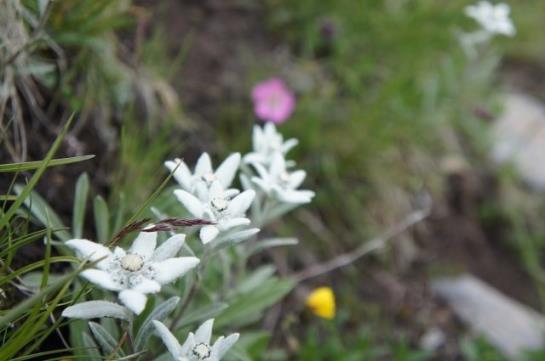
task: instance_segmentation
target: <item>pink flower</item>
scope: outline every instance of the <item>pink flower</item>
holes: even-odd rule
[[[254,104],[254,111],[259,118],[267,122],[272,122],[276,124],[282,123],[288,119],[294,110],[295,104],[295,97],[293,93],[280,78],[272,78],[256,85],[253,89],[251,94]]]

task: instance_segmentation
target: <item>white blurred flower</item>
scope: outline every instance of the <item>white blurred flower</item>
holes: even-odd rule
[[[297,190],[306,177],[306,172],[302,170],[297,170],[292,172],[288,172],[285,158],[279,153],[272,155],[270,166],[266,168],[258,162],[253,164],[259,176],[255,176],[251,178],[252,182],[256,184],[264,193],[281,201],[281,202],[298,204],[309,203],[315,195],[314,191],[306,190]]]
[[[166,161],[165,165],[171,172],[174,171],[173,175],[177,182],[181,185],[183,189],[191,193],[195,194],[199,191],[203,193],[216,181],[220,182],[225,189],[229,188],[239,167],[241,157],[240,153],[234,153],[227,157],[216,170],[213,169],[211,160],[209,155],[205,152],[198,158],[195,169],[193,174],[184,161],[178,158],[174,160]]]
[[[504,3],[501,3],[494,5],[487,1],[480,1],[476,4],[467,6],[465,10],[466,15],[476,20],[481,25],[483,29],[491,34],[500,34],[508,36],[514,36],[516,32],[515,27],[510,17],[510,6]]]
[[[207,225],[201,228],[199,236],[204,245],[215,239],[220,232],[225,232],[237,227],[250,225],[250,220],[244,215],[254,199],[256,193],[252,190],[247,190],[239,194],[237,190],[225,190],[220,182],[216,181],[211,185],[206,199],[200,199],[194,195],[187,191],[179,189],[174,191],[175,196],[194,217],[208,220],[215,223],[212,225]]]
[[[105,289],[118,292],[120,301],[136,314],[140,314],[145,307],[147,299],[146,294],[159,292],[163,284],[169,283],[180,277],[193,268],[199,263],[199,259],[194,257],[174,257],[184,244],[185,235],[178,234],[171,237],[156,249],[157,237],[157,232],[141,232],[137,237],[128,252],[118,246],[112,251],[103,245],[84,239],[74,239],[67,241],[66,245],[74,250],[79,258],[88,260],[92,262],[100,260],[94,268],[83,271],[81,275],[88,280]]]
[[[283,136],[276,129],[275,125],[271,123],[267,123],[262,127],[254,126],[252,139],[253,147],[253,151],[244,156],[244,161],[247,163],[259,163],[267,166],[275,153],[281,153],[282,155],[286,155],[288,151],[298,144],[298,139],[292,138],[284,141]]]
[[[213,345],[211,343],[212,331],[214,319],[209,319],[200,326],[194,334],[190,332],[185,342],[181,346],[176,338],[163,323],[157,321],[153,321],[155,327],[164,344],[169,352],[176,361],[220,361],[226,353],[237,341],[239,337],[238,333],[232,334],[227,337],[222,336],[217,339]]]

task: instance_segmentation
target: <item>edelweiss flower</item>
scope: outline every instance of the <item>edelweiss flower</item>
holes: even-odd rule
[[[239,194],[237,190],[225,190],[220,182],[213,182],[207,195],[207,199],[202,200],[184,190],[179,189],[174,191],[174,193],[178,199],[193,216],[214,222],[215,224],[202,227],[199,235],[202,242],[206,244],[216,238],[220,232],[224,232],[236,227],[250,225],[250,220],[244,216],[255,196],[254,190],[247,190]]]
[[[465,11],[466,15],[476,20],[483,28],[483,29],[492,34],[502,34],[508,36],[515,36],[516,30],[510,18],[510,9],[509,5],[502,3],[494,5],[487,1],[481,1],[474,5],[466,6]]]
[[[113,252],[103,245],[83,239],[71,239],[64,244],[73,249],[80,258],[92,261],[101,260],[96,264],[96,268],[86,270],[81,273],[83,277],[105,289],[119,292],[119,298],[121,302],[136,314],[140,314],[145,307],[147,299],[146,294],[160,291],[161,285],[169,283],[182,276],[199,263],[199,259],[194,257],[174,257],[184,244],[185,235],[176,235],[170,238],[156,249],[157,233],[153,232],[141,232],[137,237],[128,252],[117,246]]]
[[[293,93],[280,78],[272,78],[256,85],[252,91],[252,99],[254,103],[254,110],[257,116],[264,121],[276,123],[282,123],[287,120],[294,110],[295,104],[295,97]]]
[[[185,162],[178,158],[172,161],[166,161],[165,165],[171,172],[176,169],[173,175],[177,182],[187,191],[191,193],[197,192],[200,188],[206,190],[216,181],[220,182],[225,189],[229,188],[239,167],[241,157],[239,153],[234,153],[227,157],[218,168],[214,171],[211,160],[209,155],[205,152],[199,158],[196,164],[194,173],[191,172]]]
[[[153,321],[154,325],[162,340],[169,352],[176,361],[219,361],[226,353],[237,341],[239,337],[238,333],[232,334],[225,338],[224,336],[219,337],[213,345],[211,345],[212,328],[214,320],[210,318],[200,326],[194,334],[190,332],[185,342],[181,346],[176,338],[163,323],[157,321]]]
[[[253,129],[252,144],[253,142],[253,151],[244,156],[244,161],[247,163],[260,163],[266,165],[270,163],[272,156],[276,153],[281,153],[282,155],[286,155],[288,151],[298,144],[298,140],[293,138],[284,141],[282,134],[277,131],[273,123],[266,123],[263,128],[256,125]]]
[[[267,194],[278,199],[283,202],[290,203],[309,203],[316,193],[308,190],[300,190],[296,189],[302,184],[306,176],[306,172],[302,170],[298,170],[288,173],[285,159],[280,153],[276,153],[272,158],[271,164],[268,169],[258,163],[253,164],[259,176],[260,177],[252,177],[252,181]]]

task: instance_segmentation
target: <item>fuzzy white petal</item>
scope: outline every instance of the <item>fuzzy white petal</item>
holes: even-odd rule
[[[157,241],[157,232],[140,232],[134,241],[130,249],[130,253],[137,254],[141,256],[145,259],[151,258],[155,249]]]
[[[165,165],[171,172],[174,171],[173,177],[184,189],[189,190],[191,187],[192,176],[191,172],[185,163],[181,160],[177,159],[176,161],[165,161]]]
[[[218,360],[222,358],[226,353],[238,340],[240,335],[237,333],[229,335],[226,339],[221,339],[221,341],[218,345],[219,340],[215,343],[213,348],[214,348]],[[215,345],[218,344],[217,346]]]
[[[185,234],[176,234],[168,239],[159,246],[155,251],[151,259],[156,262],[164,260],[175,256],[180,250],[184,244],[185,240]]]
[[[118,296],[121,302],[137,315],[141,313],[144,309],[147,301],[146,295],[137,291],[131,290],[122,290]]]
[[[208,153],[204,152],[199,158],[196,165],[195,170],[195,175],[197,176],[201,176],[205,174],[213,172],[210,156],[209,157]]]
[[[285,173],[286,169],[285,160],[282,154],[280,153],[275,153],[272,158],[271,164],[270,167],[270,173],[273,177],[277,177]]]
[[[214,320],[215,319],[210,319],[206,321],[196,330],[195,335],[195,339],[196,343],[205,343],[209,344],[212,336],[212,331]]]
[[[290,174],[288,187],[294,189],[298,188],[303,182],[306,177],[306,172],[303,170],[297,170]]]
[[[86,269],[80,275],[89,281],[103,288],[108,290],[117,291],[122,290],[122,288],[119,284],[114,281],[110,274],[102,270],[96,269]]]
[[[112,252],[108,248],[101,244],[97,243],[84,239],[71,239],[73,240],[66,241],[65,244],[76,252],[76,254],[79,258],[86,259],[92,262],[96,261],[100,259],[105,258],[97,264],[97,267],[103,267],[107,262],[108,258],[112,256]]]
[[[222,231],[226,231],[232,228],[236,227],[249,225],[251,223],[249,219],[240,217],[236,218],[228,219],[224,221],[220,221],[218,224],[218,228],[222,230]]]
[[[186,191],[182,190],[175,190],[174,193],[177,198],[192,215],[198,218],[202,218],[204,209],[202,202],[194,196]]]
[[[290,138],[292,139],[289,139],[283,143],[282,148],[283,153],[285,154],[294,147],[298,144],[298,140],[294,138]]]
[[[248,164],[261,164],[266,162],[266,161],[263,155],[259,153],[247,153],[243,158],[244,162]]]
[[[186,340],[182,346],[182,347],[181,351],[183,355],[187,355],[190,351],[195,345],[196,343],[195,338],[195,334],[194,336],[193,332],[189,332],[188,336],[187,336]]]
[[[219,228],[213,225],[206,225],[201,228],[199,233],[199,237],[204,245],[210,242],[216,238],[219,233]]]
[[[246,190],[234,198],[229,202],[228,211],[232,216],[244,215],[247,210],[250,206],[255,197],[255,190]]]
[[[114,252],[113,250],[113,255],[116,257],[121,258],[125,256],[126,255],[126,251],[123,248],[119,247],[115,247]]]
[[[209,191],[209,195],[210,199],[212,199],[218,197],[222,197],[222,199],[225,195],[224,192],[224,188],[220,182],[218,181],[214,181],[210,186]]]
[[[194,257],[179,257],[175,258],[171,258],[154,264],[153,268],[155,271],[155,275],[154,279],[161,284],[169,283],[182,276],[190,270],[199,264],[200,260]]]
[[[218,168],[215,173],[215,174],[218,179],[222,184],[224,188],[228,188],[231,184],[238,169],[240,164],[241,157],[240,153],[235,153],[227,157],[224,161]]]
[[[262,191],[267,194],[269,194],[271,191],[271,183],[261,178],[256,177],[252,177],[252,182]]]
[[[140,283],[139,283],[135,286],[131,288],[134,291],[145,294],[152,293],[156,293],[160,291],[161,287],[161,285],[157,282],[156,281],[145,278],[143,278]]]
[[[287,190],[289,191],[284,191],[279,194],[279,198],[283,201],[289,203],[293,203],[302,204],[311,202],[311,201],[315,194],[313,191],[303,190]]]
[[[166,347],[169,352],[176,361],[186,353],[182,351],[182,346],[181,346],[176,338],[169,330],[164,324],[159,321],[153,320],[153,323],[158,333]]]

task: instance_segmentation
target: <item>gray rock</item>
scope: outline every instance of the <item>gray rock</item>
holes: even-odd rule
[[[487,284],[471,275],[463,275],[458,277],[437,279],[432,282],[432,289],[435,295],[446,301],[456,314],[471,330],[484,336],[493,345],[508,357],[513,358],[519,357],[524,350],[537,349],[544,345],[545,318],[540,314],[526,306],[506,296]]]
[[[503,113],[494,123],[492,130],[493,147],[492,157],[496,162],[501,163],[512,161],[516,170],[529,185],[538,190],[545,190],[545,167],[541,166],[545,163],[545,105],[530,96],[512,93],[505,96]]]

